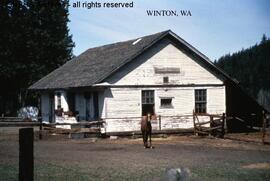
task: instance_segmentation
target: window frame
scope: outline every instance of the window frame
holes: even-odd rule
[[[207,89],[195,89],[194,92],[195,101],[194,101],[195,103],[194,108],[194,112],[198,114],[207,114]]]
[[[163,79],[163,84],[168,84],[169,82],[169,77],[168,76],[164,76]]]
[[[160,108],[163,109],[173,109],[174,108],[172,103],[173,101],[173,97],[160,97]],[[170,104],[166,105],[167,104],[163,105],[162,104],[162,100],[170,100]]]
[[[141,93],[141,103],[144,104],[155,104],[155,97],[154,90],[142,90]]]

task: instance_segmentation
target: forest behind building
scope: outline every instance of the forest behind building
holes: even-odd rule
[[[257,44],[246,49],[242,49],[241,51],[223,56],[216,61],[214,63],[232,77],[239,81],[241,87],[251,96],[255,99],[266,109],[270,112],[270,40],[264,34],[259,44]]]

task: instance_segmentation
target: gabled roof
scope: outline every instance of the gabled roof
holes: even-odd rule
[[[168,29],[167,31],[160,32],[152,35],[142,37],[127,41],[111,44],[89,49],[77,57],[67,62],[62,66],[52,72],[29,87],[29,89],[36,90],[60,89],[64,89],[82,87],[88,87],[101,82],[126,64],[133,60],[138,56],[149,48],[157,42],[166,36],[170,36],[173,40],[179,43],[198,57],[203,64],[207,66],[210,70],[223,77],[232,80],[228,75],[218,68],[204,55],[184,40]]]

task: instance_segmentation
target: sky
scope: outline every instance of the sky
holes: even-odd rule
[[[70,0],[69,7],[69,17],[70,21],[68,26],[72,35],[75,46],[73,50],[74,55],[79,55],[89,48],[107,44],[136,38],[167,30],[169,29],[185,40],[213,61],[228,53],[233,53],[259,43],[264,33],[268,37],[270,37],[270,0],[133,0],[134,8],[86,8],[82,7],[82,3],[87,2],[87,3],[96,2],[100,3],[109,2],[132,2],[132,0]],[[192,16],[148,16],[146,10],[174,10],[180,13],[180,10],[189,10]],[[72,7],[75,2],[81,2],[81,7]]]

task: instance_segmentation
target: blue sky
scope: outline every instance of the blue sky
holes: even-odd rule
[[[73,51],[74,55],[78,55],[89,48],[102,45],[135,38],[170,29],[188,42],[212,60],[217,59],[223,55],[241,50],[243,48],[247,48],[259,42],[264,33],[270,38],[270,0],[174,0],[134,0],[134,8],[119,8],[115,9],[103,8],[73,8],[72,4],[80,0],[70,0],[69,15],[70,20],[69,25],[70,32],[73,36],[73,40],[76,45]],[[162,16],[155,17],[147,16],[146,10],[190,10],[193,16],[185,17],[181,16],[175,17],[160,17]],[[132,0],[98,0],[92,2],[132,2]],[[91,2],[91,0],[81,0],[81,3],[86,2]]]

